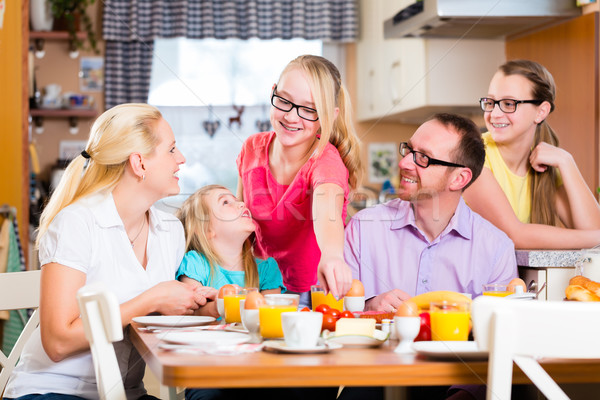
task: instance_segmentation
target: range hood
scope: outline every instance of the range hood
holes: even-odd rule
[[[581,9],[577,7],[575,0],[422,0],[414,3],[398,12],[394,17],[384,22],[384,35],[385,39],[407,37],[431,37],[500,38],[560,22],[581,15]]]

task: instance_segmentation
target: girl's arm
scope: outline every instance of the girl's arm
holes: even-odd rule
[[[55,362],[61,361],[67,357],[90,348],[85,336],[76,297],[78,289],[84,286],[86,282],[86,275],[82,272],[57,263],[43,265],[41,281],[40,314],[40,324],[42,343],[47,355]],[[122,323],[123,327],[129,324],[133,317],[146,315],[152,312],[156,312],[167,315],[175,315],[190,314],[201,305],[205,305],[206,299],[201,295],[196,293],[192,287],[174,280],[158,284],[120,306]]]
[[[278,288],[274,289],[269,289],[263,290],[262,289],[261,294],[265,295],[266,294],[280,294],[281,292],[281,288]]]
[[[558,189],[556,199],[556,205],[559,218],[566,227],[578,229],[600,229],[600,206],[584,180],[571,154],[561,148],[556,147],[544,142],[540,142],[532,152],[530,156],[530,162],[535,171],[541,172],[545,171],[548,166],[556,167],[560,172],[563,183]]]
[[[325,183],[316,187],[313,193],[312,206],[313,221],[316,240],[321,252],[321,258],[317,269],[319,283],[324,287],[326,292],[330,291],[335,298],[341,298],[350,288],[352,280],[351,270],[343,258],[344,240],[344,222],[342,218],[342,212],[344,201],[344,190],[336,184],[330,183]]]
[[[239,201],[243,201],[243,185],[242,181],[241,176],[238,175],[238,180],[237,185],[236,196]]]
[[[579,230],[559,228],[546,225],[521,223],[516,216],[507,198],[489,168],[483,168],[481,175],[463,192],[463,197],[470,208],[502,230],[513,240],[516,248],[523,249],[565,249],[588,248],[600,243],[600,230]]]

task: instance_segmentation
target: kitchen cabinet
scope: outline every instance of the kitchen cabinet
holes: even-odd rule
[[[538,300],[563,300],[565,297],[565,290],[568,285],[570,279],[576,274],[575,269],[575,264],[582,256],[580,251],[576,250],[516,250],[516,258],[520,276],[528,286],[533,282],[537,292],[545,284],[544,289],[540,292]]]
[[[357,90],[358,94],[357,115],[360,121],[379,119],[409,123],[421,123],[436,112],[454,112],[469,116],[481,114],[477,100],[486,93],[491,78],[497,69],[505,60],[504,41],[487,39],[423,39],[417,38],[383,39],[383,21],[401,5],[399,1],[394,1],[392,5],[383,0],[361,0],[361,33],[357,48]]]

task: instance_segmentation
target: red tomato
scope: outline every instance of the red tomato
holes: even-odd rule
[[[430,315],[428,312],[424,312],[419,315],[420,317],[420,329],[419,333],[415,339],[415,341],[431,341],[432,338],[431,333]]]
[[[306,307],[305,307],[300,310],[303,312],[310,312],[311,310],[310,308]]]
[[[331,310],[331,307],[326,304],[320,304],[320,305],[316,307],[315,311],[320,312],[324,314],[325,314]]]
[[[342,313],[338,310],[334,308],[332,308],[326,313],[334,317],[336,320],[340,318],[341,314]]]
[[[322,330],[336,331],[335,330],[337,320],[335,317],[330,314],[323,314]]]
[[[346,311],[348,310],[341,312],[340,318],[355,318],[353,313],[350,311]]]

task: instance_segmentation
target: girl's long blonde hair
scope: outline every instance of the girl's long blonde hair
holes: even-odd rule
[[[208,202],[208,196],[211,191],[218,189],[229,190],[221,185],[209,185],[203,187],[188,197],[178,211],[176,215],[181,221],[184,227],[186,238],[186,251],[194,250],[200,254],[205,256],[210,266],[209,277],[209,286],[212,286],[215,272],[216,266],[222,263],[221,258],[216,251],[209,237],[210,223],[212,214],[212,210]],[[252,249],[253,248],[251,236],[244,243],[242,249],[242,260],[245,273],[245,287],[259,287],[259,278],[257,266]]]
[[[154,131],[157,122],[163,117],[158,109],[146,104],[129,103],[116,106],[104,112],[93,124],[85,150],[89,156],[89,160],[79,155],[72,160],[67,167],[58,185],[41,215],[36,244],[38,247],[41,237],[46,233],[51,222],[62,209],[84,197],[102,190],[111,191],[117,184],[123,175],[130,156],[133,152],[138,152],[145,156],[152,155],[159,140]]]
[[[362,173],[362,168],[360,156],[360,142],[355,132],[352,119],[350,99],[344,86],[341,81],[341,76],[336,66],[328,60],[322,57],[313,55],[302,55],[291,61],[282,72],[281,77],[288,71],[297,68],[305,72],[309,78],[309,82],[319,117],[321,140],[317,149],[320,153],[328,142],[332,143],[337,149],[349,173],[349,185],[353,189],[359,186]],[[336,106],[339,110],[338,116],[334,119]]]
[[[530,222],[539,224],[552,225],[557,225],[556,202],[555,204],[557,172],[554,167],[548,167],[545,172],[537,172],[531,168],[532,177],[530,186],[531,194],[531,211]],[[532,83],[532,99],[546,101],[551,105],[550,113],[554,110],[554,105],[556,89],[553,77],[547,69],[539,63],[528,60],[511,60],[498,68],[507,76],[512,75],[521,75]],[[540,142],[546,142],[554,146],[559,146],[558,136],[545,120],[537,124],[532,149],[536,147]]]

